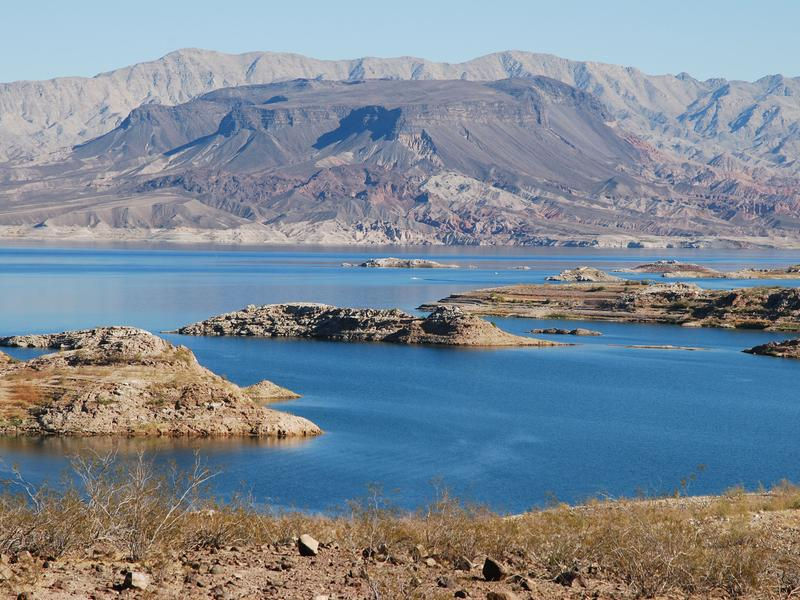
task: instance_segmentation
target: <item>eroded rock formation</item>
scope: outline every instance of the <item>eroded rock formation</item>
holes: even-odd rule
[[[175,332],[187,335],[283,337],[300,337],[351,342],[390,342],[395,343],[476,346],[538,346],[557,345],[553,342],[514,335],[500,329],[490,322],[466,314],[458,307],[436,307],[428,317],[420,318],[396,309],[372,309],[344,308],[312,303],[289,303],[259,306],[251,305],[242,310],[216,316],[200,322],[182,327]]]
[[[262,384],[244,390],[201,366],[188,348],[176,346],[143,330],[130,327],[104,327],[94,329],[43,335],[14,336],[0,339],[0,345],[54,349],[58,352],[23,361],[0,359],[0,433],[26,434],[160,436],[311,436],[322,433],[318,426],[303,418],[264,408],[257,402],[286,396],[289,392],[279,386]]]

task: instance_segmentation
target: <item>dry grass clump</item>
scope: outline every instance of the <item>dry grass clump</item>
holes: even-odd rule
[[[487,555],[505,562],[517,574],[549,581],[571,581],[573,577],[596,578],[625,586],[634,596],[649,597],[663,594],[745,596],[787,598],[800,592],[800,510],[800,489],[784,482],[768,492],[749,494],[739,488],[719,497],[599,501],[576,507],[562,505],[517,516],[502,516],[480,507],[465,506],[443,492],[425,509],[412,513],[398,511],[375,489],[338,516],[319,516],[295,512],[277,513],[257,509],[248,497],[237,497],[225,502],[210,500],[208,486],[214,475],[198,461],[187,473],[169,469],[162,473],[142,455],[127,461],[112,455],[74,459],[70,485],[63,491],[31,486],[18,473],[5,483],[5,492],[0,497],[0,553],[13,554],[27,550],[38,556],[86,553],[95,544],[106,544],[133,561],[152,561],[196,549],[291,544],[301,533],[309,533],[325,544],[336,545],[364,563],[364,575],[379,597],[415,597],[414,577],[401,566],[421,552],[446,565],[465,560],[477,562]],[[398,565],[395,580],[370,579],[370,564],[384,560]]]

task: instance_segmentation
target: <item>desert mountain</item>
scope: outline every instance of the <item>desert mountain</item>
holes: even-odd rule
[[[288,54],[254,53],[236,56],[186,49],[157,60],[97,76],[0,85],[0,155],[12,158],[0,167],[0,225],[6,235],[55,235],[79,230],[106,237],[109,229],[135,237],[197,237],[222,241],[272,241],[397,243],[634,244],[795,245],[800,237],[798,191],[800,80],[774,76],[754,82],[698,81],[687,75],[648,76],[634,69],[521,52],[498,53],[456,65],[411,58],[320,61]]]

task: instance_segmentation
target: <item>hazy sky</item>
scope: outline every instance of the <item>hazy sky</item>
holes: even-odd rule
[[[515,49],[550,53],[573,59],[592,60],[634,66],[650,73],[677,73],[685,70],[699,79],[717,76],[750,80],[772,73],[800,76],[800,0],[553,0],[543,1],[483,0],[318,1],[168,0],[134,0],[130,2],[86,0],[4,0],[0,13],[0,81],[46,78],[65,75],[88,75],[159,57],[181,47],[197,47],[237,53],[254,50],[290,51],[321,58],[411,55],[454,63],[498,50]]]

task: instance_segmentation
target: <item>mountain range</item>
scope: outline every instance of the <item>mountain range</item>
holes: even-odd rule
[[[95,76],[0,84],[0,235],[19,237],[76,237],[234,242],[401,243],[640,246],[800,246],[800,79],[772,75],[753,82],[693,79],[689,74],[651,76],[631,68],[523,52],[502,52],[455,65],[410,58],[322,61],[291,54],[261,53],[230,55],[200,50],[181,50],[154,61]]]

